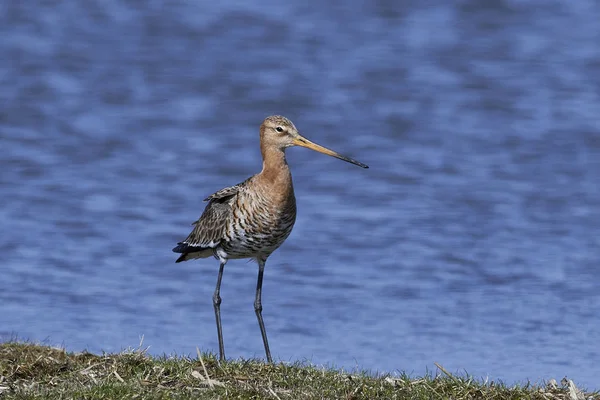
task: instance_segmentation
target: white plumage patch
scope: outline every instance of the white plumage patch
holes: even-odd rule
[[[213,241],[212,241],[208,243],[199,243],[201,244],[196,243],[192,243],[185,241],[183,243],[188,244],[186,245],[197,247],[195,246],[203,247],[207,247],[214,248],[219,244]]]

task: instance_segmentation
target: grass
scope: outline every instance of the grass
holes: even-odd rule
[[[469,377],[452,376],[441,367],[438,374],[417,378],[407,376],[373,375],[366,373],[350,374],[343,371],[322,368],[300,363],[271,365],[255,360],[242,360],[219,363],[214,355],[198,353],[197,357],[151,357],[142,350],[131,350],[116,354],[70,353],[58,348],[25,343],[8,342],[0,345],[0,399],[190,399],[403,399],[538,399],[543,400],[566,399],[570,400],[589,399],[600,399],[600,392],[582,394],[569,380],[559,385],[552,381],[543,387],[531,385],[508,387],[501,383],[481,382]]]

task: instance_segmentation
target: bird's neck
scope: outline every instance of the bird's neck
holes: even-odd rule
[[[261,148],[263,159],[263,168],[260,174],[262,179],[270,183],[278,185],[291,187],[292,183],[290,170],[286,160],[284,150],[269,148]]]

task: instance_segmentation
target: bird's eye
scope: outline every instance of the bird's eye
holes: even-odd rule
[[[284,129],[280,126],[278,126],[277,128],[276,126],[276,131],[279,132],[283,132]]]

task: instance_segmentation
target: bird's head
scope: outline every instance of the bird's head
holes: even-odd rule
[[[310,141],[301,135],[293,123],[285,117],[281,116],[269,116],[263,122],[260,129],[260,137],[263,150],[274,149],[283,150],[292,146],[298,146],[305,147],[324,154],[329,155],[364,168],[369,168],[364,164]]]

